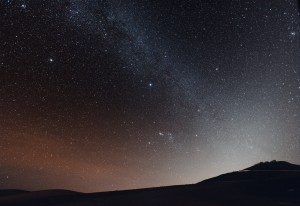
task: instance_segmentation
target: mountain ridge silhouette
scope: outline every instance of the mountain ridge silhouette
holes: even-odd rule
[[[253,170],[251,171],[260,170],[274,170],[276,171],[281,170],[285,170],[289,171],[294,170],[299,170],[300,172],[300,165],[293,164],[285,161],[280,161],[272,160],[274,161],[266,162],[261,162],[243,170]]]
[[[30,192],[18,190],[0,190],[0,205],[7,206],[70,206],[93,206],[97,205],[110,206],[124,205],[137,206],[143,205],[144,206],[163,206],[167,205],[174,206],[184,206],[189,205],[194,206],[198,205],[205,206],[254,206],[277,205],[300,206],[300,170],[296,169],[300,166],[282,161],[272,161],[270,162],[262,162],[242,170],[220,175],[195,184],[162,187],[130,190],[93,193],[84,193],[62,190],[47,190]]]

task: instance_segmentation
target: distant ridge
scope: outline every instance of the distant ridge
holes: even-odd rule
[[[197,184],[203,183],[220,182],[228,181],[226,182],[243,181],[264,181],[269,180],[275,178],[282,178],[287,177],[292,178],[295,174],[297,177],[300,173],[300,165],[291,164],[291,163],[283,161],[279,161],[273,160],[274,161],[266,162],[261,162],[243,170],[228,173],[224,174],[208,179],[205,180]]]
[[[111,206],[128,205],[133,206],[148,205],[163,206],[167,205],[178,206],[186,205],[221,206],[267,206],[283,205],[290,206],[300,206],[300,166],[282,161],[272,161],[270,162],[263,162],[250,167],[246,169],[221,175],[195,184],[143,189],[94,193],[80,193],[64,190],[46,190],[30,192],[19,190],[0,190],[0,206],[75,206],[89,206],[96,205]]]
[[[261,162],[255,165],[245,169],[243,170],[250,171],[258,171],[258,170],[262,171],[266,171],[270,170],[277,171],[288,170],[286,171],[299,170],[300,172],[300,165],[291,164],[291,163],[283,161],[279,161],[273,160],[274,161],[266,162]]]
[[[8,190],[0,190],[0,197],[3,196],[15,195],[19,194],[28,193],[30,192],[23,190],[10,189],[6,189]]]

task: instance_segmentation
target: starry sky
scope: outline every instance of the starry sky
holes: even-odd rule
[[[162,1],[132,0],[0,0],[0,189],[16,189],[35,190],[59,188],[86,192],[105,191],[195,183],[207,178],[227,172],[243,169],[261,161],[284,160],[300,165],[300,27],[299,6],[297,0],[167,0]]]

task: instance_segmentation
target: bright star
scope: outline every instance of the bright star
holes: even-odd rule
[[[49,62],[51,63],[55,61],[54,60],[53,58],[49,58]]]
[[[292,36],[296,36],[296,32],[295,31],[291,31],[293,32],[290,32],[291,37]]]
[[[148,84],[150,88],[151,87],[153,86],[153,83],[150,83]]]

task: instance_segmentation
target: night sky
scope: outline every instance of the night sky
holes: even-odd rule
[[[243,169],[261,161],[284,160],[300,165],[300,25],[299,8],[296,0],[163,0],[159,1],[131,0],[0,0],[0,189],[18,189],[35,190],[59,188],[87,192],[104,191],[194,183],[210,177],[231,171]]]

